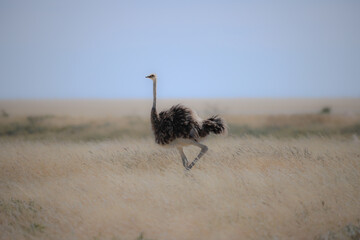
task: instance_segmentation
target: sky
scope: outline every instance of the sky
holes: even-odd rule
[[[247,1],[213,0],[153,1],[138,0],[120,1],[63,0],[59,1],[40,0],[0,0],[0,99],[52,99],[75,98],[152,98],[152,81],[143,77],[154,72],[158,75],[158,98],[274,98],[301,97],[309,98],[334,97],[360,97],[360,1],[355,0]]]

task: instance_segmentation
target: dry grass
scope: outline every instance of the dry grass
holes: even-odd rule
[[[229,115],[239,115],[243,114],[250,115],[257,115],[262,114],[269,115],[273,114],[277,115],[282,114],[314,114],[318,113],[325,107],[329,107],[334,114],[349,115],[360,114],[360,98],[316,99],[303,99],[289,98],[291,99],[251,98],[219,99],[166,99],[158,98],[158,109],[167,109],[173,105],[180,103],[185,104],[198,112],[200,116],[205,116],[214,114]],[[138,116],[145,117],[149,116],[152,104],[152,98],[148,99],[90,99],[44,100],[0,100],[0,111],[4,110],[11,116],[36,115],[47,115],[87,117],[109,117]]]
[[[185,173],[178,153],[172,149],[163,149],[155,144],[150,130],[149,115],[151,102],[147,100],[125,101],[0,101],[0,110],[4,109],[0,117],[0,239],[107,239],[111,240],[126,239],[134,240],[191,239],[360,239],[360,116],[359,99],[331,100],[238,100],[188,101],[195,104],[185,104],[194,108],[202,117],[216,113],[222,114],[230,125],[229,137],[210,138],[207,142],[210,150],[189,173]],[[198,149],[189,147],[186,151],[190,158],[196,156]],[[323,106],[331,106],[331,114],[318,114]],[[164,106],[173,102],[162,102]]]
[[[163,149],[155,145],[151,138],[89,142],[46,140],[31,141],[5,138],[0,140],[0,239],[7,239],[284,239],[310,239],[329,236],[329,231],[337,231],[349,224],[358,225],[360,214],[360,143],[344,137],[324,138],[315,136],[308,138],[286,139],[243,137],[210,139],[207,143],[210,149],[208,153],[190,173],[185,174],[178,153],[170,149]],[[187,154],[194,157],[196,149],[189,148]]]
[[[50,139],[80,141],[94,141],[124,138],[133,138],[140,139],[146,137],[152,137],[150,123],[150,119],[146,117],[135,116],[98,118],[66,116],[42,115],[29,115],[31,116],[6,117],[0,118],[0,138],[12,139],[43,140]],[[360,135],[360,115],[346,116],[341,115],[305,114],[300,115],[241,115],[243,116],[225,115],[224,117],[230,127],[229,132],[230,136],[270,136],[282,138],[291,138],[305,136],[345,136]]]

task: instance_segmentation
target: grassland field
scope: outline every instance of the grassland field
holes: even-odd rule
[[[236,106],[228,107],[226,111],[219,105],[209,109],[203,102],[194,104],[201,117],[220,112],[230,126],[228,136],[211,136],[203,142],[209,147],[209,151],[190,172],[184,171],[179,153],[174,149],[162,148],[154,143],[147,109],[135,114],[129,114],[130,108],[122,114],[112,114],[114,107],[98,115],[89,110],[76,114],[74,109],[58,109],[42,103],[26,107],[28,103],[0,102],[0,208],[0,239],[144,239],[324,239],[360,239],[360,113],[355,101],[330,105],[330,112],[319,108],[280,110],[274,115],[265,111],[237,113]],[[189,158],[194,158],[200,149],[189,147],[184,150]],[[328,106],[322,103],[317,106]]]

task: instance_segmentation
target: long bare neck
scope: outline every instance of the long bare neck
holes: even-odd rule
[[[156,110],[156,79],[154,79],[153,84],[153,106],[151,112],[151,120],[152,128],[154,132],[155,134],[156,132],[157,127],[158,129],[159,117]]]
[[[153,82],[153,108],[157,109],[156,108],[156,79],[154,79]]]

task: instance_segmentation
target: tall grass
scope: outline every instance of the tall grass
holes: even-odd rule
[[[35,116],[0,118],[0,138],[19,138],[31,140],[57,139],[60,140],[85,141],[97,141],[124,138],[134,138],[138,139],[152,136],[149,119],[136,116],[100,118],[67,117],[63,116],[42,115]],[[254,136],[256,137],[269,136],[280,138],[290,138],[308,136],[343,136],[348,137],[354,134],[360,135],[360,116],[348,116],[332,115],[309,114],[305,115],[284,115],[274,116],[270,115],[266,116],[224,116],[230,128],[229,131],[230,136]]]
[[[91,142],[65,141],[60,139],[30,140],[15,138],[0,138],[0,239],[301,239],[326,238],[330,231],[338,231],[346,226],[358,225],[360,213],[360,144],[344,136],[325,137],[315,136],[294,138],[254,137],[243,137],[211,138],[206,142],[210,150],[198,163],[191,172],[184,172],[179,155],[175,150],[161,148],[155,145],[152,138],[134,138]],[[190,148],[185,151],[190,158],[197,154],[198,149]]]

